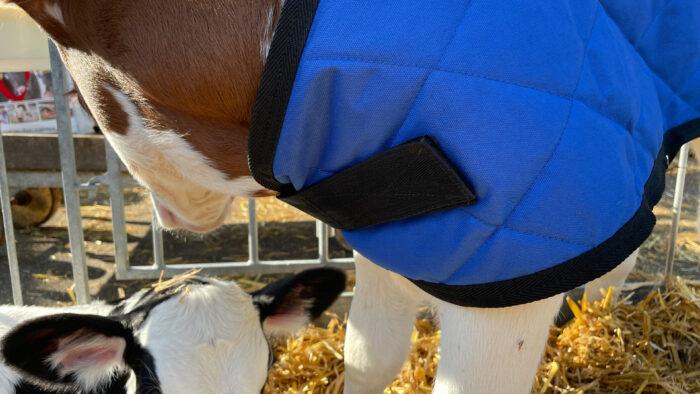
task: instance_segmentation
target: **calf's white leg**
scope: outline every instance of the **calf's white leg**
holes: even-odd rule
[[[356,278],[355,295],[351,305],[345,341],[345,394],[365,394],[382,393],[400,371],[410,349],[410,338],[417,308],[425,294],[406,279],[401,276],[379,267],[359,254],[355,252]]]
[[[618,294],[627,277],[634,267],[640,250],[636,249],[631,255],[615,268],[603,276],[588,283],[585,288],[586,297],[588,301],[593,301],[602,298],[601,289],[605,291],[610,287],[614,287],[614,294]]]
[[[441,356],[433,392],[441,394],[469,393],[474,394],[513,394],[530,392],[554,316],[557,312],[561,303],[562,294],[550,298],[519,306],[490,309],[461,307],[435,299],[438,311],[442,333],[441,342]]]

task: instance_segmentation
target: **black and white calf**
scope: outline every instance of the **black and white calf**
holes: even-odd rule
[[[118,303],[95,302],[90,305],[62,308],[0,306],[0,332],[4,337],[2,341],[3,362],[0,366],[0,394],[69,393],[94,394],[141,393],[185,394],[198,393],[260,393],[273,358],[265,334],[294,331],[322,313],[337,297],[345,287],[345,275],[337,270],[321,268],[303,272],[276,282],[252,294],[245,293],[235,283],[209,278],[194,278],[164,290],[143,290]]]

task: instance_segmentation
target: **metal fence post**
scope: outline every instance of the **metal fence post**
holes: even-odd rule
[[[22,305],[23,301],[21,289],[20,275],[19,271],[14,230],[12,217],[9,186],[8,183],[4,149],[2,137],[0,134],[0,200],[2,211],[8,262],[9,267],[13,298],[15,305]]]
[[[259,261],[259,248],[258,231],[256,211],[256,202],[254,198],[248,198],[248,212],[249,216],[248,225],[248,239],[249,257],[249,261],[253,264],[257,264]]]
[[[64,203],[67,212],[69,237],[76,299],[79,304],[87,304],[90,300],[86,258],[78,189],[74,147],[70,115],[70,109],[65,96],[66,92],[66,72],[57,48],[53,42],[49,40],[49,50],[52,72],[52,79],[54,94],[61,168],[63,181]]]
[[[105,147],[107,170],[107,179],[109,186],[110,201],[112,220],[113,243],[114,247],[116,270],[116,277],[121,278],[127,270],[128,264],[128,258],[127,237],[125,215],[123,192],[120,161],[116,153],[109,143],[107,139],[104,139]]]
[[[671,232],[665,268],[665,278],[668,279],[672,276],[673,270],[673,263],[676,245],[676,241],[680,223],[684,189],[689,150],[689,145],[685,144],[681,148],[679,155],[679,164],[677,173],[672,212],[672,221]]]
[[[328,237],[329,229],[328,225],[316,219],[316,235],[318,239],[318,249],[319,263],[324,264],[328,263],[329,257],[329,250],[328,246],[329,242]]]
[[[159,271],[165,269],[164,243],[163,236],[163,230],[158,222],[155,211],[152,211],[152,222],[151,226],[152,230],[153,250],[154,267]]]

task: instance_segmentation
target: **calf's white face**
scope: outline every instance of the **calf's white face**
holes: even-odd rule
[[[344,287],[345,278],[343,273],[328,268],[305,271],[272,284],[253,294],[244,293],[233,283],[210,279],[197,279],[162,291],[144,290],[113,306],[95,304],[88,308],[72,308],[69,313],[58,313],[50,308],[0,307],[0,329],[7,330],[2,342],[3,363],[0,367],[0,387],[3,393],[147,393],[180,394],[189,393],[218,394],[259,393],[266,380],[271,354],[265,334],[273,331],[286,332],[294,331],[317,316],[331,304]]]
[[[127,95],[109,86],[105,86],[105,92],[113,97],[116,106],[112,110],[122,110],[126,117],[124,132],[104,134],[129,170],[151,193],[156,214],[161,225],[167,229],[183,228],[194,232],[205,233],[218,228],[225,219],[234,196],[252,197],[263,188],[254,181],[251,176],[242,176],[229,180],[226,175],[214,167],[212,163],[173,130],[160,130],[147,128],[137,108]],[[110,124],[103,119],[111,115],[92,110],[103,128]]]

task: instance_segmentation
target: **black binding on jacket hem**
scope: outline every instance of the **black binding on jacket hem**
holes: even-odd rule
[[[519,305],[547,298],[565,292],[589,282],[607,273],[616,267],[642,244],[650,234],[656,222],[652,209],[660,201],[665,185],[665,172],[670,162],[684,143],[700,136],[700,117],[670,130],[665,134],[663,143],[645,187],[640,207],[630,220],[623,225],[615,234],[591,250],[557,265],[535,273],[517,278],[484,284],[464,285],[449,285],[416,280],[410,280],[423,290],[439,299],[459,306],[492,308]]]
[[[248,145],[248,164],[254,179],[265,188],[280,192],[286,186],[275,179],[273,169],[273,163],[287,107],[294,83],[298,67],[313,20],[320,0],[286,0],[272,41],[258,91],[250,129]]]
[[[671,129],[665,134],[663,143],[646,184],[640,208],[613,236],[587,252],[550,268],[517,278],[484,284],[464,285],[449,285],[410,279],[421,289],[441,300],[465,307],[505,307],[527,303],[543,299],[571,290],[603,275],[616,267],[645,241],[651,232],[656,222],[652,209],[661,198],[665,183],[665,169],[683,144],[700,136],[700,117]],[[299,64],[312,23],[320,0],[287,0],[284,5],[268,56],[258,92],[250,131],[248,152],[249,166],[256,181],[266,188],[280,192],[283,199],[313,210],[312,215],[333,222],[334,217],[323,217],[323,210],[310,204],[308,199],[293,196],[302,193],[307,189],[298,192],[290,185],[281,183],[274,178],[273,164],[278,142]],[[377,223],[346,223],[342,220],[335,220],[334,225],[340,228],[360,228]],[[474,202],[474,197],[465,192],[461,206]],[[389,221],[431,211],[418,209],[414,214],[403,214]]]

